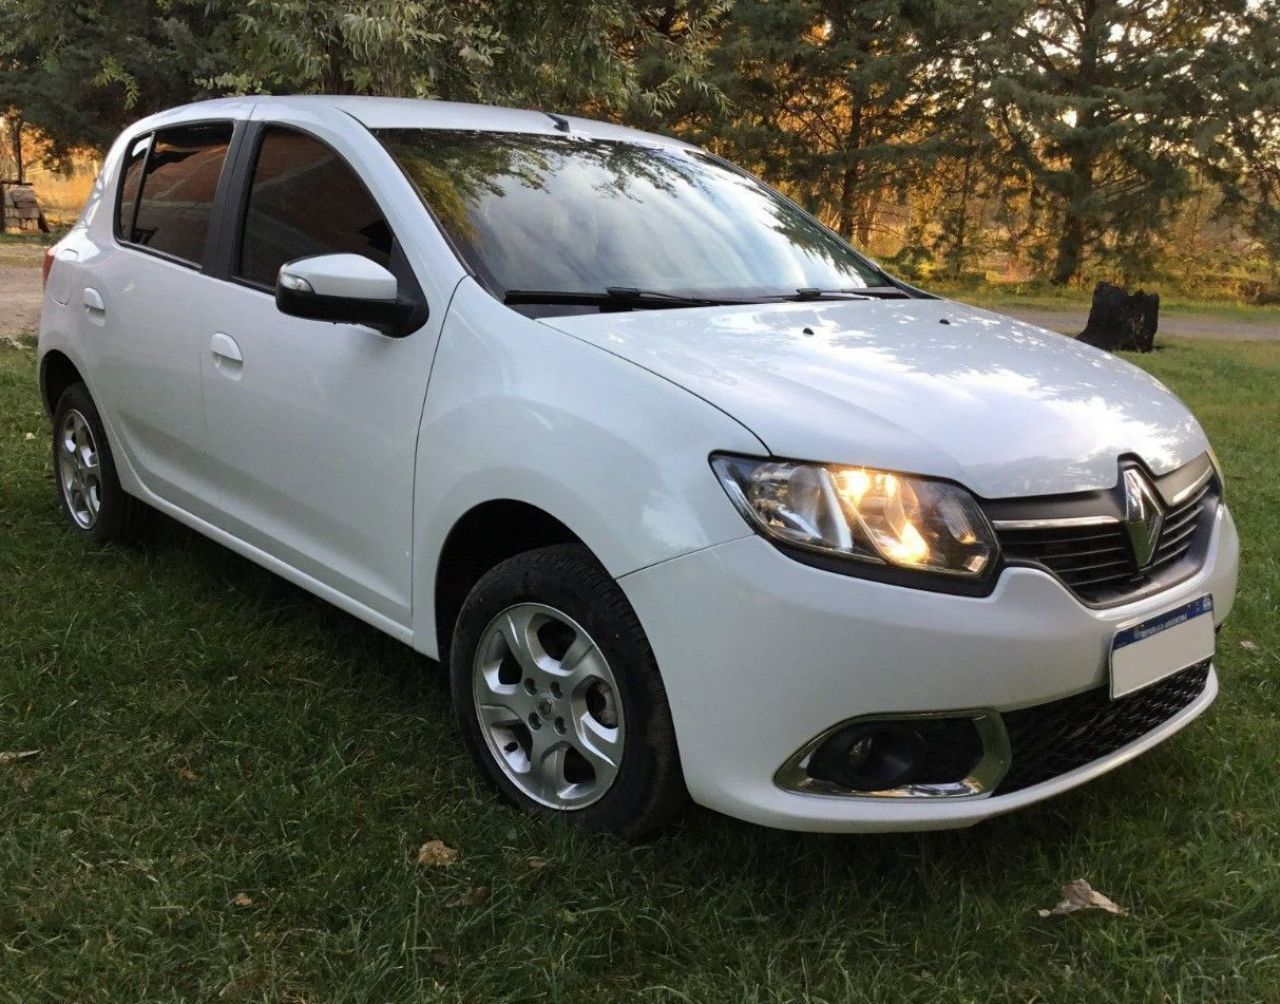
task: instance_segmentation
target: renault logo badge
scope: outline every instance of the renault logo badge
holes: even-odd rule
[[[1125,512],[1124,527],[1131,545],[1138,568],[1146,568],[1152,561],[1159,539],[1164,517],[1161,505],[1154,488],[1137,468],[1126,468],[1123,475],[1125,494]]]

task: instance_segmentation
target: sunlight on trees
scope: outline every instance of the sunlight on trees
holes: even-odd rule
[[[387,94],[516,105],[592,115],[689,137],[763,175],[848,237],[909,276],[1039,278],[1066,285],[1107,277],[1125,282],[1169,278],[1186,288],[1256,298],[1279,297],[1280,215],[1280,0],[657,0],[407,0],[141,0],[123,5],[105,0],[0,0],[0,103],[48,139],[41,158],[56,165],[74,147],[102,148],[126,122],[175,103],[222,94],[308,92]]]

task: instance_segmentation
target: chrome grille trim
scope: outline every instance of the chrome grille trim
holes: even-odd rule
[[[1119,517],[1101,515],[1097,516],[1050,518],[993,520],[992,524],[996,530],[1016,530],[1049,529],[1100,526],[1120,523]]]
[[[1157,486],[1180,486],[1171,496],[1179,501],[1163,506],[1163,522],[1148,564],[1140,569],[1122,519],[1124,466],[1114,489],[1063,496],[987,503],[1005,564],[1037,566],[1054,575],[1082,601],[1093,606],[1110,606],[1158,591],[1186,578],[1200,566],[1219,496],[1215,469],[1203,457],[1152,482]],[[1054,508],[1065,515],[1053,516]]]

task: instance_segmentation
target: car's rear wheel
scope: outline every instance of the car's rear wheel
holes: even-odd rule
[[[54,408],[52,449],[55,476],[62,508],[73,528],[87,538],[100,542],[135,538],[140,531],[147,511],[143,504],[125,493],[120,485],[109,443],[98,411],[84,383],[75,383],[64,389]]]
[[[453,699],[465,742],[487,777],[511,803],[537,813],[561,815],[588,828],[639,837],[672,820],[686,799],[667,699],[646,637],[624,594],[584,546],[558,544],[516,556],[493,568],[472,589],[457,620],[450,657]]]

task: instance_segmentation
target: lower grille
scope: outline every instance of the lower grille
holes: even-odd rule
[[[1205,689],[1211,663],[1205,661],[1168,677],[1137,692],[1112,701],[1105,687],[1053,702],[1004,714],[1003,719],[1011,747],[1011,766],[995,790],[995,794],[1006,794],[1044,782],[1097,760],[1146,735],[1192,703]]]

